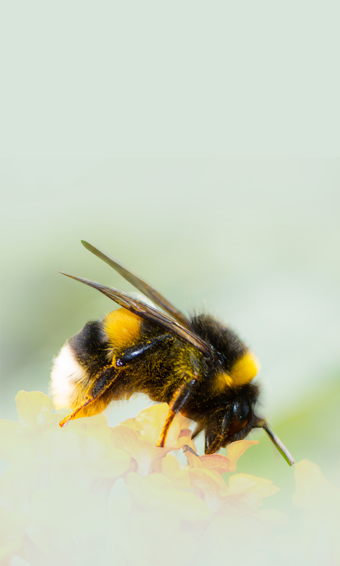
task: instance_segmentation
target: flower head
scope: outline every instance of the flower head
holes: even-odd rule
[[[274,509],[261,509],[262,500],[269,499],[279,490],[270,480],[245,473],[235,473],[239,457],[256,441],[240,441],[229,445],[227,454],[198,455],[188,427],[190,422],[180,414],[174,419],[164,449],[156,446],[168,412],[167,404],[156,404],[111,430],[103,415],[74,420],[64,430],[58,426],[64,412],[53,413],[50,398],[39,392],[17,394],[18,422],[0,421],[0,457],[10,463],[0,479],[0,558],[6,566],[28,563],[32,566],[63,564],[125,564],[131,566],[185,565],[190,566],[216,566],[228,562],[241,564],[256,563],[256,556],[264,556],[268,563],[280,563],[277,551],[281,543],[272,534],[277,525],[289,530],[288,518]],[[317,540],[319,529],[327,527],[330,547],[321,546],[323,555],[334,561],[340,555],[336,527],[336,512],[340,503],[339,492],[324,478],[318,466],[305,461],[296,466],[297,488],[293,504],[306,513],[302,529],[297,537],[287,530],[285,549],[293,549],[300,539],[306,541],[308,532]],[[176,457],[181,449],[187,458],[187,465],[181,465]],[[309,539],[311,562],[314,547]]]

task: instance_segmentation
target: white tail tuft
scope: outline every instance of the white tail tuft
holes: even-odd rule
[[[57,357],[54,360],[51,375],[51,388],[54,404],[56,409],[73,407],[72,399],[74,399],[76,390],[76,385],[85,379],[85,373],[75,358],[74,354],[68,342],[61,350]]]

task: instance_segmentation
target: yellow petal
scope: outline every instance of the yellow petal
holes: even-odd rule
[[[289,524],[289,517],[281,512],[278,511],[273,509],[264,509],[258,511],[260,519],[269,524],[269,525],[278,526],[284,526]]]
[[[28,427],[33,426],[42,425],[46,417],[50,414],[53,409],[53,404],[51,399],[40,391],[28,392],[21,390],[17,394],[15,399],[18,413],[20,426],[22,430]]]
[[[167,403],[162,403],[148,408],[148,409],[141,411],[135,420],[141,432],[143,439],[156,444],[160,438],[169,410]],[[171,425],[167,436],[166,443],[167,446],[175,446],[177,442],[181,429],[181,422],[179,417],[175,417]]]
[[[129,419],[123,423],[123,425],[138,431],[142,434],[143,439],[157,444],[163,429],[169,410],[169,406],[165,403],[159,403],[148,408],[140,412],[135,419]],[[176,446],[182,430],[187,430],[191,421],[180,414],[178,414],[174,419],[169,430],[167,438],[166,445],[172,446]]]
[[[153,462],[163,457],[167,454],[167,450],[163,448],[158,448],[155,443],[147,441],[141,440],[141,436],[140,432],[124,426],[120,425],[112,429],[112,441],[114,446],[124,451],[132,457],[137,463],[139,473],[144,476],[150,474],[153,470]]]
[[[18,434],[19,427],[17,422],[14,422],[6,420],[0,420],[0,459],[13,463],[20,460],[25,453],[27,449],[27,440],[23,436]]]
[[[44,553],[51,558],[54,558],[54,547],[52,542],[40,526],[36,525],[31,525],[26,528],[26,533],[33,543]]]
[[[155,471],[159,471],[161,473],[166,477],[172,481],[173,485],[178,488],[187,490],[191,488],[190,478],[188,469],[181,469],[178,460],[173,456],[167,453],[166,457],[158,461],[159,465],[159,469],[154,467]]]
[[[31,453],[28,452],[22,461],[19,461],[7,469],[2,475],[0,479],[0,504],[12,511],[17,511],[24,503],[32,492],[36,488],[38,480],[42,467],[42,461],[36,457],[35,452]]]
[[[280,488],[274,486],[271,480],[243,473],[241,474],[234,474],[229,479],[229,495],[242,495],[242,497],[248,504],[257,504],[264,498],[273,495],[278,492]]]
[[[176,523],[183,519],[193,521],[200,521],[208,518],[209,514],[209,510],[202,500],[193,493],[176,488],[170,480],[161,474],[154,473],[148,476],[144,477],[134,473],[129,473],[126,479],[127,488],[135,502],[140,506],[145,508],[162,514],[158,521],[163,518],[172,516]]]
[[[307,510],[311,510],[330,505],[336,501],[340,502],[340,490],[335,486],[326,480],[319,467],[315,464],[306,459],[299,462],[295,465],[296,491],[293,497],[293,506]]]
[[[241,441],[236,441],[232,443],[228,446],[227,451],[228,457],[230,461],[230,471],[236,471],[236,467],[238,459],[240,458],[249,447],[253,445],[258,444],[259,441],[255,441],[239,440]]]
[[[185,445],[182,447],[189,464],[190,469],[195,468],[200,468],[204,469],[205,467],[203,462],[202,462],[195,449],[192,449],[190,445]]]
[[[214,454],[212,455],[203,455],[199,458],[203,465],[207,469],[213,470],[221,474],[222,474],[231,470],[231,466],[230,461],[226,456],[219,454]]]
[[[191,468],[189,471],[191,482],[194,487],[200,491],[203,496],[206,503],[212,511],[216,511],[222,503],[222,498],[228,494],[228,489],[220,474],[215,471],[199,468]]]

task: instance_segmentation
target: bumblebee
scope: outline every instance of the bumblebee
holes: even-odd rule
[[[255,408],[259,395],[259,386],[253,382],[258,370],[257,360],[235,333],[211,316],[204,314],[188,318],[150,286],[112,259],[88,243],[82,240],[84,247],[113,268],[147,298],[145,302],[116,289],[85,279],[62,273],[101,292],[121,307],[111,312],[101,321],[88,322],[81,331],[66,343],[54,361],[51,376],[51,389],[56,408],[69,407],[74,411],[60,422],[61,428],[72,419],[101,413],[112,400],[128,399],[135,393],[141,392],[148,395],[152,401],[169,403],[169,412],[157,446],[164,447],[168,431],[175,416],[179,412],[197,423],[192,439],[201,431],[205,431],[205,454],[211,454],[237,440],[244,439],[252,429],[260,427],[264,429],[288,463],[293,466],[294,460],[286,448],[268,426],[264,419],[256,415]]]

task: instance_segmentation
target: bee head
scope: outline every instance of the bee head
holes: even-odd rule
[[[211,454],[215,452],[221,447],[225,447],[229,444],[235,441],[244,439],[252,429],[257,426],[257,417],[254,415],[252,403],[245,397],[240,397],[225,406],[220,406],[210,413],[206,421],[205,431],[206,435],[205,442],[205,450],[206,454]]]
[[[247,399],[242,399],[242,398],[233,402],[231,408],[228,412],[230,416],[230,424],[229,429],[225,430],[223,443],[222,446],[224,447],[234,441],[244,439],[253,427],[253,420],[254,414],[252,408]],[[224,420],[228,420],[226,416]]]
[[[254,412],[254,407],[257,397],[239,396],[234,400],[226,405],[215,408],[205,419],[205,454],[214,454],[219,448],[224,447],[235,441],[241,440],[245,438],[253,428],[263,428],[266,432],[273,443],[290,466],[294,465],[294,459],[280,440],[268,426],[265,420],[257,416]]]

